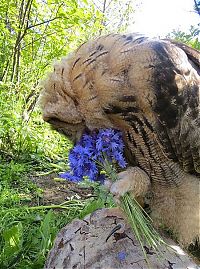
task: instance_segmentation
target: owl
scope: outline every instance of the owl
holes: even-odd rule
[[[53,128],[66,136],[75,143],[79,140],[83,133],[104,128],[113,128],[122,131],[125,148],[125,156],[129,167],[118,174],[118,181],[110,185],[110,190],[117,198],[129,191],[134,197],[144,199],[148,194],[151,213],[151,217],[157,227],[166,227],[172,230],[182,245],[187,246],[200,236],[200,118],[199,103],[200,81],[200,52],[184,44],[165,39],[153,39],[137,34],[109,34],[84,43],[76,51],[54,64],[54,69],[45,81],[40,100],[44,121],[49,122]]]

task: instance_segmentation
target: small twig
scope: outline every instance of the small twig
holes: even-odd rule
[[[62,18],[60,17],[56,17],[51,19],[50,19],[36,24],[28,26],[27,29],[28,30],[37,26],[44,25],[42,24],[48,23],[54,20]]]

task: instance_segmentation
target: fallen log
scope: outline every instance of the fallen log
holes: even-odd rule
[[[82,220],[74,220],[60,231],[55,241],[54,245],[47,258],[45,269],[114,269],[118,268],[123,269],[150,269],[146,262],[140,245],[120,211],[113,209],[100,209],[87,216]],[[166,249],[163,245],[160,249],[161,254],[158,257],[157,253],[146,246],[144,246],[151,269],[200,269],[197,263],[175,243],[171,239],[165,238],[168,244],[173,247],[174,250],[170,249]],[[113,234],[109,236],[110,232],[116,227],[116,230]],[[120,226],[121,228],[117,230]]]

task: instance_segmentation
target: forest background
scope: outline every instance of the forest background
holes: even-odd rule
[[[134,16],[134,11],[137,7],[132,0],[108,0],[100,1],[84,0],[80,1],[76,0],[1,0],[0,7],[0,220],[0,268],[43,268],[46,256],[51,248],[57,232],[65,225],[76,217],[83,217],[97,208],[104,206],[112,206],[112,200],[106,200],[104,193],[99,186],[92,184],[82,185],[78,187],[71,183],[65,182],[58,178],[59,173],[67,170],[67,157],[69,150],[72,146],[68,140],[49,128],[48,124],[43,122],[38,104],[38,99],[41,88],[41,82],[51,68],[54,61],[66,55],[88,39],[110,32],[125,32]],[[186,33],[179,30],[175,30],[167,35],[169,37],[184,42],[200,50],[200,43],[198,39],[200,31],[198,25],[191,25],[190,31]],[[200,15],[200,1],[194,1],[194,12]]]

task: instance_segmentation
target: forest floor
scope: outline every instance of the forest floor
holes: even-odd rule
[[[75,218],[82,218],[99,208],[110,207],[114,205],[112,199],[102,187],[94,184],[85,183],[77,184],[59,178],[59,171],[53,172],[45,168],[44,171],[35,169],[31,166],[24,163],[14,162],[0,163],[0,176],[1,180],[0,185],[0,264],[0,269],[42,269],[49,251],[52,248],[55,237],[60,230]],[[199,255],[195,248],[190,250],[195,256]]]
[[[54,173],[54,174],[39,176],[34,175],[30,175],[29,179],[39,187],[42,191],[42,195],[40,199],[40,203],[44,205],[55,204],[60,204],[66,201],[66,200],[75,199],[80,199],[82,200],[87,199],[92,197],[93,188],[91,187],[82,187],[72,182],[67,181],[60,178],[59,179],[59,175]]]
[[[86,215],[101,207],[105,207],[104,200],[96,196],[98,187],[88,184],[76,184],[59,178],[59,172],[53,172],[49,171],[45,168],[43,173],[42,168],[38,171],[31,166],[24,163],[11,161],[11,162],[0,163],[0,220],[0,268],[5,269],[9,268],[26,269],[33,268],[38,269],[43,268],[47,255],[53,244],[55,238],[60,229],[76,218],[82,218]]]

